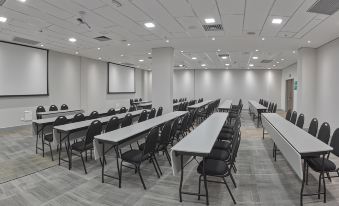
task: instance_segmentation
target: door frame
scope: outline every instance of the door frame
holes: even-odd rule
[[[292,79],[286,79],[285,88],[285,110],[286,112],[289,108],[288,107],[288,101],[289,103],[288,99],[290,98],[288,98],[289,94],[288,86],[289,82],[293,83],[291,84],[292,96],[292,108],[293,110],[294,100],[294,78],[290,78]]]

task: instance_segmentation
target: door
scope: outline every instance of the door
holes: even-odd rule
[[[289,110],[293,110],[294,93],[294,87],[293,89],[294,83],[294,79],[288,79],[290,80],[286,80],[286,88],[285,103],[286,111]]]

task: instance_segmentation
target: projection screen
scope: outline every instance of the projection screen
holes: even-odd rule
[[[135,68],[116,64],[112,63],[108,63],[108,87],[107,91],[109,94],[118,93],[135,93]]]
[[[25,46],[4,42],[0,42],[0,96],[33,96],[48,95],[48,50],[36,48]]]

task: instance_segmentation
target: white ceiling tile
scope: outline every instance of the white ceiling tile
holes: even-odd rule
[[[186,2],[188,1],[180,0],[159,0],[160,3],[175,17],[191,17],[195,16],[190,5]]]
[[[78,14],[80,10],[81,11],[87,11],[87,9],[81,6],[80,5],[69,0],[44,0],[47,2],[59,8],[61,8],[72,14]]]
[[[245,0],[217,0],[218,6],[221,14],[234,14],[238,15],[240,14],[244,14],[245,4]]]
[[[293,32],[282,32],[282,31],[278,33],[278,37],[285,38],[291,38],[297,33]]]
[[[322,20],[317,19],[313,19],[313,20],[309,22],[306,26],[295,35],[295,38],[301,38],[309,32],[314,28],[320,23],[321,23]]]
[[[207,18],[214,18],[217,24],[219,23],[220,24],[221,22],[218,8],[215,1],[213,0],[209,1],[203,0],[189,0],[189,1],[191,4],[193,9],[202,23],[204,24],[204,19]]]
[[[245,18],[244,25],[244,29],[248,31],[252,31],[261,30],[261,29],[264,24],[274,0],[250,0],[246,2]]]
[[[305,0],[277,0],[274,5],[271,11],[271,14],[269,15],[276,16],[291,16],[298,8],[304,1]]]
[[[30,1],[28,5],[27,3],[27,6],[30,6],[35,8],[41,11],[42,12],[47,13],[54,16],[59,18],[62,19],[66,19],[72,16],[72,14],[71,14],[65,10],[61,8],[56,7],[53,5],[47,2],[40,0],[33,0],[35,1]]]
[[[242,15],[223,14],[222,14],[221,18],[222,18],[223,25],[224,31],[227,35],[234,36],[238,36],[242,34],[243,24],[243,20],[244,16]]]
[[[267,19],[262,31],[260,35],[263,36],[268,37],[272,37],[277,36],[278,33],[281,29],[286,23],[288,19],[288,17],[274,16],[269,16]],[[278,25],[279,24],[273,24],[272,21],[275,18],[281,18],[282,20],[282,24]]]
[[[199,20],[195,17],[179,17],[181,18],[177,18],[177,19],[184,27],[188,34],[193,37],[201,37],[205,36],[204,29],[203,29],[201,24]]]
[[[88,9],[95,9],[106,5],[103,1],[99,0],[71,0],[74,2]]]

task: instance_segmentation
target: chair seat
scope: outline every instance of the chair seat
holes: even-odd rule
[[[321,172],[322,168],[323,157],[319,158],[311,158],[306,160],[308,165],[315,171],[317,172]],[[324,161],[324,171],[326,172],[335,171],[336,169],[336,165],[332,161],[325,158]]]
[[[214,176],[222,176],[226,173],[227,169],[227,166],[225,162],[220,160],[208,159],[207,158],[204,162],[205,163],[204,167],[205,175]],[[197,171],[199,174],[203,174],[203,165],[203,161],[201,161],[198,166]]]
[[[220,133],[218,137],[219,139],[224,140],[232,140],[233,136],[231,133]]]
[[[141,150],[132,150],[128,151],[122,154],[121,157],[122,160],[130,163],[140,163],[140,162],[145,160],[148,158],[145,156],[143,156],[143,151]]]
[[[229,133],[234,134],[234,132],[233,128],[222,128],[221,133]]]
[[[218,141],[214,144],[213,149],[220,149],[225,150],[229,148],[230,148],[231,144],[229,141]]]
[[[53,134],[52,133],[50,134],[46,134],[44,137],[45,140],[49,142],[53,142]]]
[[[82,151],[93,149],[93,144],[91,143],[92,144],[87,144],[85,148],[84,147],[84,142],[82,141],[78,142],[77,142],[71,145],[71,149],[77,151],[81,152]]]
[[[219,149],[215,149],[213,148],[211,152],[207,158],[209,159],[222,160],[223,160],[223,161],[228,159],[229,157],[229,153],[228,151]]]

